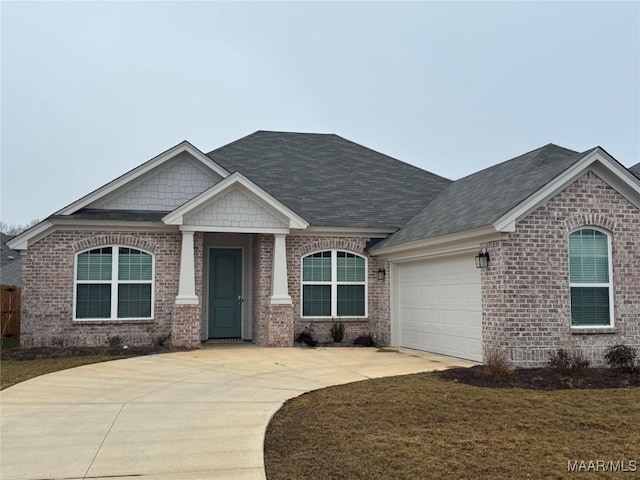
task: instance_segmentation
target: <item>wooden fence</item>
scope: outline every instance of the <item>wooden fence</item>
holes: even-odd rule
[[[21,302],[21,288],[19,287],[8,285],[0,285],[0,327],[2,337],[9,336],[18,336],[20,332]]]

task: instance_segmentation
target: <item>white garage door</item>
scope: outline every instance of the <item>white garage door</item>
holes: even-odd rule
[[[482,361],[482,329],[480,271],[476,268],[473,255],[462,255],[423,261],[399,264],[396,277],[398,297],[397,324],[398,339],[401,346],[478,361]]]

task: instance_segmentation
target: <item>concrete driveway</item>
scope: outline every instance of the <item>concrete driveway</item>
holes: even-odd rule
[[[0,476],[3,480],[32,479],[138,478],[142,480],[171,479],[264,479],[263,446],[265,430],[271,417],[286,400],[311,390],[365,379],[434,370],[471,363],[449,357],[402,349],[395,352],[386,352],[371,348],[268,349],[249,345],[216,345],[211,348],[194,351],[134,358],[84,366],[35,378],[0,392],[1,411]]]

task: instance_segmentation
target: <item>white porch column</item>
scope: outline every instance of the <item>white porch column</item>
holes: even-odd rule
[[[180,267],[179,288],[175,303],[180,304],[195,305],[199,304],[199,300],[195,292],[195,272],[194,249],[194,231],[182,231],[182,243]]]
[[[273,256],[272,289],[271,304],[292,305],[292,300],[288,293],[287,266],[285,234],[275,234]]]

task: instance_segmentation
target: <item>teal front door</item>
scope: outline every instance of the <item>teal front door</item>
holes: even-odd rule
[[[211,249],[209,257],[209,297],[208,338],[241,338],[242,290],[242,249]]]

